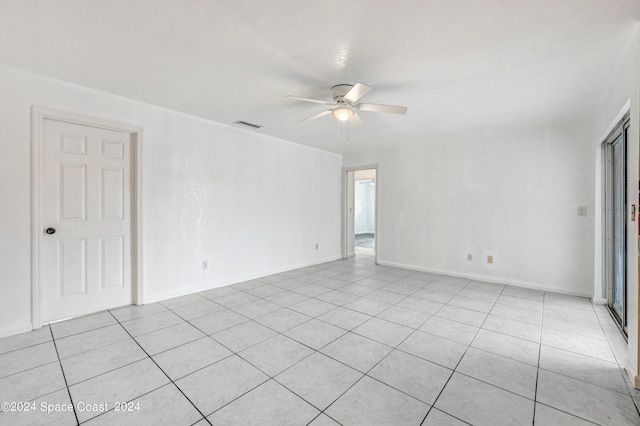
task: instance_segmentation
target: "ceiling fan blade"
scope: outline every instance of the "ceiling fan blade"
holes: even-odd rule
[[[333,109],[329,109],[304,119],[300,121],[300,123],[311,120],[316,119],[329,114],[333,112]]]
[[[372,90],[372,88],[362,83],[357,83],[346,94],[343,99],[350,104],[354,104],[356,102],[370,91]]]
[[[316,103],[330,105],[336,105],[332,102],[326,101],[308,98],[301,97],[290,95],[285,96],[285,97],[303,101]]]
[[[349,120],[350,123],[354,126],[359,127],[364,126],[364,124],[357,112],[354,111],[354,113],[350,119]]]
[[[407,111],[407,107],[403,106],[386,105],[361,103],[357,105],[358,109],[364,111],[381,112],[385,113],[400,114],[405,114]]]

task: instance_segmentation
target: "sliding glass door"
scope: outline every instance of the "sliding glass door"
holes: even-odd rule
[[[606,187],[605,191],[606,221],[606,244],[605,257],[606,265],[605,269],[608,293],[608,305],[619,324],[626,332],[626,319],[627,271],[626,259],[627,255],[627,219],[626,215],[627,209],[626,149],[628,126],[629,122],[627,118],[614,130],[605,143],[604,147],[606,156],[605,173]]]

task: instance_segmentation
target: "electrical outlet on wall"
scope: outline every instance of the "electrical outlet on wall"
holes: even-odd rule
[[[203,260],[202,263],[202,268],[203,270],[207,270],[208,268],[208,262],[207,260]]]
[[[493,264],[493,260],[494,260],[492,255],[488,255],[487,258],[487,263],[489,264]]]

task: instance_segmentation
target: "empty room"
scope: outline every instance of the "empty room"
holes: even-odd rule
[[[202,0],[2,0],[0,4],[0,196],[0,425],[238,425],[243,426],[640,425],[639,235],[640,231],[640,0],[426,0],[374,1]]]

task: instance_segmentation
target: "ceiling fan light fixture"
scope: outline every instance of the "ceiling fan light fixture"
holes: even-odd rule
[[[354,112],[351,110],[347,108],[341,108],[333,110],[333,114],[338,120],[343,121],[347,121],[353,116]]]
[[[304,122],[333,114],[338,121],[347,122],[354,126],[364,126],[358,111],[367,111],[383,113],[400,114],[405,114],[407,111],[407,107],[403,106],[361,103],[357,102],[373,88],[362,83],[356,83],[355,85],[347,84],[340,84],[336,85],[331,88],[331,97],[333,102],[297,96],[287,95],[288,98],[309,102],[331,105],[333,108],[328,109],[299,121]]]

